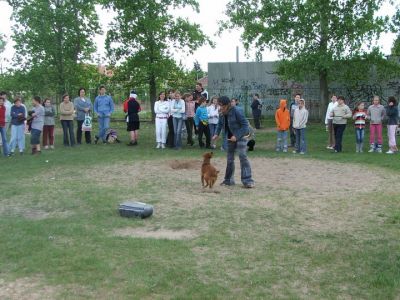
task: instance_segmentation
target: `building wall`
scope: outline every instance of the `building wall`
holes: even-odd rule
[[[263,108],[262,112],[264,116],[272,116],[281,99],[286,99],[290,102],[296,93],[300,93],[306,101],[306,106],[310,113],[311,118],[318,118],[319,114],[324,115],[326,109],[321,107],[319,98],[319,86],[318,82],[304,83],[279,79],[276,73],[277,62],[243,62],[239,63],[208,63],[208,88],[209,96],[215,95],[219,96],[222,95],[238,98],[244,107],[247,115],[251,115],[251,111],[250,106],[253,94],[258,93],[263,104]],[[370,101],[374,95],[380,95],[384,104],[389,96],[395,96],[398,100],[400,97],[400,76],[399,79],[383,83],[359,83],[353,88],[332,84],[329,91],[334,92],[338,95],[344,95],[350,107],[354,106],[357,101]]]

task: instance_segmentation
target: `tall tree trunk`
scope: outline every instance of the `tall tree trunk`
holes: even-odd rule
[[[157,98],[156,85],[156,79],[154,73],[152,73],[151,75],[150,73],[149,84],[150,99],[151,113],[151,120],[154,121],[155,114],[154,111],[154,105]]]
[[[327,71],[328,70],[324,69],[319,71],[319,76],[320,96],[320,104],[319,117],[324,123],[325,119],[325,112],[329,102],[328,87]]]

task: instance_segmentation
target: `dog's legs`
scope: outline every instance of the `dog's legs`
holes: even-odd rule
[[[204,176],[202,173],[201,177],[201,181],[203,188],[204,186]]]

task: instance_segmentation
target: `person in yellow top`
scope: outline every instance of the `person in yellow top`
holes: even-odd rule
[[[286,153],[288,149],[287,139],[288,131],[290,124],[290,114],[288,109],[287,108],[287,101],[286,99],[282,99],[281,98],[279,107],[276,111],[275,115],[275,119],[277,127],[277,140],[276,151],[278,152],[282,151]]]

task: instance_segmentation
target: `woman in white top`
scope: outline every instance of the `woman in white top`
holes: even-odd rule
[[[183,120],[183,116],[185,113],[185,103],[183,99],[181,99],[181,95],[179,91],[175,92],[175,93],[173,101],[171,101],[171,108],[170,108],[173,119],[174,133],[174,146],[176,150],[180,149],[182,145],[181,135],[182,131]]]
[[[156,124],[156,141],[157,143],[156,148],[160,148],[164,149],[165,147],[167,135],[167,123],[169,115],[170,109],[170,103],[164,99],[166,98],[165,92],[160,92],[159,95],[159,100],[155,102],[154,109],[154,111],[156,115],[155,126]]]
[[[210,135],[211,137],[215,135],[215,134],[219,119],[219,114],[218,97],[214,95],[211,99],[210,104],[207,108],[209,124]],[[215,141],[214,139],[211,146],[211,147],[216,149]]]

